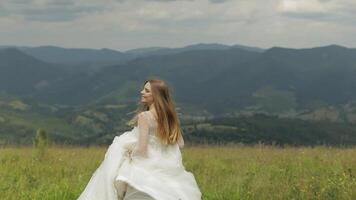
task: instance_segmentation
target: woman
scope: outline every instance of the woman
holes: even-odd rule
[[[77,200],[188,200],[201,200],[201,193],[192,173],[186,171],[182,163],[182,159],[180,149],[184,146],[184,142],[178,117],[175,109],[175,105],[165,82],[161,80],[153,79],[148,79],[144,83],[141,100],[141,107],[137,108],[137,113],[134,118],[130,120],[129,125],[134,125],[133,130],[124,132],[121,136],[116,136],[106,152],[104,160],[99,167],[94,173],[85,189]]]

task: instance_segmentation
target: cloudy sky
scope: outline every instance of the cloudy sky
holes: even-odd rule
[[[177,47],[198,43],[207,43],[238,44],[267,48],[275,46],[302,48],[335,44],[356,48],[356,0],[0,0],[0,45],[38,46],[43,45],[52,45],[75,48],[110,48],[120,50],[154,46]]]

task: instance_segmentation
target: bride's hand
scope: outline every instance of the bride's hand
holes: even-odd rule
[[[133,153],[135,145],[136,144],[132,144],[126,147],[125,156],[131,161],[132,161]]]

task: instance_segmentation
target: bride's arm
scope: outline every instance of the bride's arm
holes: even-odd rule
[[[139,133],[138,137],[138,141],[134,149],[132,155],[134,156],[147,157],[147,151],[149,136],[149,128],[147,119],[144,112],[141,112],[138,116],[138,129]]]
[[[180,148],[183,148],[184,146],[184,142],[183,135],[180,135],[179,139],[178,137],[178,144]]]

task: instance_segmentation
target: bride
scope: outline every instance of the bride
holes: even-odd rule
[[[133,126],[133,129],[115,137],[112,143],[106,151],[104,159],[92,176],[78,200],[201,200],[202,196],[193,174],[185,170],[182,160],[180,149],[184,146],[184,142],[178,117],[175,109],[175,105],[167,85],[164,81],[156,79],[149,79],[144,82],[141,94],[141,105],[138,109],[134,118],[130,120],[128,124]]]

